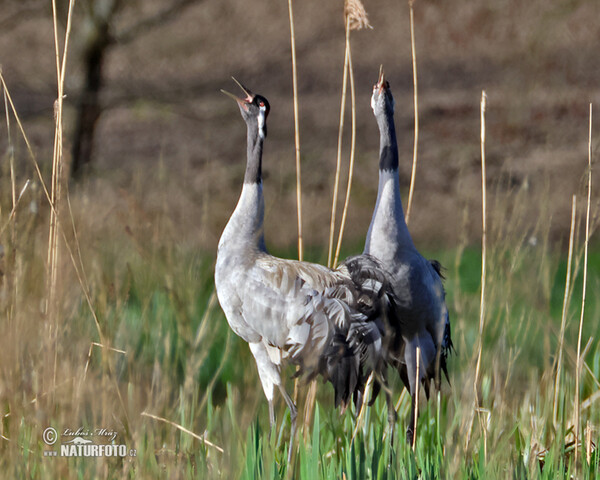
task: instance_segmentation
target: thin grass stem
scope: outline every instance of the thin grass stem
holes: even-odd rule
[[[569,240],[567,267],[561,319],[557,360],[554,396],[553,409],[553,417],[555,428],[557,428],[558,418],[558,408],[561,379],[562,362],[564,341],[567,313],[571,297],[570,285],[571,279],[572,264],[574,237],[576,213],[576,195],[573,195],[572,200],[571,222]]]
[[[188,434],[194,438],[200,441],[207,446],[213,448],[221,453],[224,453],[224,449],[221,447],[209,441],[203,436],[199,435],[184,427],[176,423],[169,420],[143,411],[140,415],[165,423],[174,427],[183,432]]]
[[[592,105],[590,102],[589,109],[589,125],[588,148],[588,174],[587,197],[586,218],[584,250],[583,273],[582,298],[581,312],[579,325],[578,336],[576,364],[575,407],[575,420],[574,424],[575,432],[575,462],[577,465],[579,443],[578,439],[581,431],[580,418],[580,382],[582,359],[581,351],[582,333],[585,310],[587,283],[588,251],[588,247],[590,235],[590,221],[592,178]]]
[[[342,146],[347,90],[350,57],[349,42],[350,31],[349,27],[350,23],[350,17],[346,16],[346,32],[345,55],[342,84],[342,88],[339,123],[336,162],[336,169],[334,181],[334,185],[331,214],[328,250],[328,257],[327,266],[332,268],[333,260],[333,249],[335,230],[337,205],[341,167]]]
[[[334,259],[332,264],[332,268],[336,267],[339,257],[345,228],[352,184],[354,167],[356,138],[356,107],[355,88],[350,40],[350,32],[348,29],[346,37],[346,44],[348,64],[348,72],[350,81],[351,103],[351,143],[348,179],[346,193],[336,248]]]
[[[357,416],[351,439],[351,443],[353,443],[356,436],[363,423],[367,406],[367,398],[369,398],[373,383],[374,379],[374,372],[372,371],[367,380],[364,391],[362,396],[363,400]]]
[[[295,149],[296,181],[297,218],[298,238],[298,257],[301,262],[303,259],[303,239],[302,216],[301,176],[300,138],[299,133],[299,114],[298,93],[297,70],[295,39],[294,19],[292,3],[292,0],[288,0],[288,4],[290,31],[290,38],[292,62],[293,89],[294,105],[294,127]]]
[[[17,198],[13,201],[13,205],[11,210],[9,213],[8,218],[0,230],[0,235],[2,235],[11,222],[15,215],[17,207],[20,201],[28,187],[30,183],[29,178],[25,183],[20,192]]]
[[[481,365],[483,334],[485,319],[486,270],[487,246],[486,185],[485,141],[486,137],[485,117],[487,94],[482,90],[480,105],[480,115],[481,129],[480,134],[481,156],[481,180],[482,202],[482,263],[480,285],[481,283],[479,328],[476,352],[477,356],[475,372],[473,383],[474,403],[469,418],[466,440],[466,446],[469,446],[472,430],[474,416],[479,406],[478,384]]]
[[[6,90],[2,88],[3,94],[6,120],[7,134],[8,147],[10,151],[10,164],[11,186],[11,197],[13,210],[15,208],[17,200],[16,199],[16,182],[14,166],[14,156],[12,146],[11,126],[7,95],[6,94]]]
[[[412,400],[414,403],[414,423],[411,427],[413,428],[412,444],[411,446],[414,453],[416,447],[417,427],[419,410],[418,406],[419,404],[420,378],[420,373],[421,353],[420,348],[421,347],[417,346],[416,353],[416,367],[415,390],[414,397]]]
[[[405,217],[406,224],[408,225],[409,223],[412,206],[417,164],[418,152],[419,124],[418,101],[418,91],[417,70],[416,53],[414,23],[414,0],[409,0],[410,29],[411,43],[411,51],[413,75],[413,85],[414,117],[414,134],[413,157],[411,176],[407,206]]]
[[[481,97],[480,113],[481,117],[481,177],[482,199],[482,256],[481,279],[480,312],[478,338],[477,358],[474,382],[474,389],[476,397],[476,401],[478,404],[477,393],[477,387],[479,376],[481,363],[482,349],[483,333],[485,318],[486,273],[487,243],[486,188],[486,169],[485,148],[486,132],[485,121],[486,101],[487,97],[484,90]]]
[[[58,273],[59,246],[58,241],[58,217],[57,208],[61,195],[61,178],[63,147],[62,139],[63,133],[62,123],[63,119],[62,113],[64,84],[72,15],[75,0],[70,0],[67,15],[67,22],[61,60],[60,48],[58,38],[58,28],[56,0],[52,0],[52,6],[57,75],[57,99],[55,103],[55,132],[51,188],[51,201],[54,206],[50,213],[47,264],[48,271],[47,280],[46,314],[50,317],[51,336],[54,340],[54,352],[53,385],[57,384],[56,380],[58,357],[58,327],[56,313],[56,293]]]

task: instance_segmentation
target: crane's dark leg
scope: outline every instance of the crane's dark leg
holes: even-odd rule
[[[288,449],[288,455],[287,459],[289,464],[291,463],[293,447],[295,440],[296,426],[297,412],[297,408],[293,401],[289,396],[282,385],[280,383],[278,386],[281,393],[285,401],[290,412],[291,427],[289,448]]]
[[[417,396],[416,394],[411,396],[411,411],[409,423],[407,427],[406,434],[406,438],[408,445],[412,446],[415,433],[414,431],[415,423],[415,416]]]
[[[441,349],[442,351],[441,345],[438,345],[436,353],[435,364],[435,368],[434,381],[436,390],[439,392],[441,388]]]
[[[273,401],[268,401],[269,413],[270,424],[271,430],[275,425],[275,417],[274,410]]]
[[[390,439],[390,443],[393,447],[394,437],[394,433],[397,416],[394,405],[392,396],[388,388],[386,388],[385,392],[387,408],[388,418],[388,424]]]
[[[271,399],[269,402],[268,400],[269,414],[270,426],[269,437],[270,439],[270,436],[274,430],[276,426],[273,401]]]

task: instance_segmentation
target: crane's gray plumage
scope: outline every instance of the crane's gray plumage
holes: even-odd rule
[[[294,436],[296,407],[284,388],[280,372],[283,362],[287,361],[300,366],[300,373],[306,373],[309,378],[319,374],[334,385],[336,403],[345,407],[352,398],[361,402],[365,381],[372,371],[381,376],[384,365],[382,339],[386,314],[394,303],[386,275],[376,259],[363,256],[349,259],[334,270],[315,264],[273,257],[266,250],[263,231],[264,205],[261,172],[263,143],[266,136],[266,121],[269,111],[268,101],[260,95],[255,95],[240,85],[247,96],[244,100],[235,97],[247,126],[247,164],[242,191],[238,203],[223,232],[218,247],[215,281],[219,302],[233,331],[247,342],[255,359],[261,383],[269,404],[270,421],[274,423],[273,402],[275,386],[279,389],[290,410],[292,421],[292,440]]]
[[[434,380],[436,388],[440,389],[440,369],[447,376],[446,358],[452,346],[448,313],[445,301],[445,294],[442,282],[443,278],[439,262],[426,260],[416,249],[405,221],[400,194],[398,167],[398,151],[394,121],[394,100],[382,70],[378,82],[374,87],[371,104],[380,132],[380,154],[378,195],[367,237],[364,252],[380,260],[393,277],[392,286],[395,296],[397,315],[390,320],[391,336],[389,343],[389,362],[396,367],[413,400],[410,422],[407,429],[407,439],[412,442],[415,407],[418,392],[416,383],[417,369],[417,347],[421,352],[419,364],[419,380],[423,383],[427,396],[429,396],[430,381]]]

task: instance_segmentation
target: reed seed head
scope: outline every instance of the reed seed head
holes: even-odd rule
[[[345,18],[350,30],[359,30],[365,28],[373,28],[369,22],[367,14],[363,4],[360,0],[345,0]]]

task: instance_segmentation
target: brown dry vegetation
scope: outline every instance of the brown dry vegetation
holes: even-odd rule
[[[212,251],[237,198],[244,159],[245,128],[234,105],[217,91],[222,87],[232,89],[231,74],[269,98],[272,107],[265,161],[267,197],[267,236],[269,244],[285,247],[295,244],[294,152],[289,31],[286,2],[205,1],[187,9],[183,15],[123,46],[115,46],[109,53],[103,102],[107,107],[99,122],[94,170],[87,181],[71,190],[75,211],[95,209],[93,229],[120,218],[124,223],[143,212],[150,224],[160,214],[172,222],[174,238]],[[509,196],[515,186],[526,185],[534,199],[550,190],[553,239],[566,239],[572,193],[580,188],[586,165],[588,102],[600,103],[600,56],[596,53],[600,34],[600,3],[593,1],[464,1],[417,1],[415,12],[421,121],[419,157],[412,229],[418,244],[455,246],[464,237],[471,243],[479,237],[479,99],[482,88],[488,93],[488,175],[490,183]],[[344,43],[342,3],[307,1],[295,4],[306,244],[325,246],[335,158]],[[384,65],[396,98],[403,184],[408,187],[412,149],[412,84],[408,8],[404,2],[376,0],[365,3],[373,29],[354,32],[352,41],[357,93],[357,161],[346,239],[351,245],[362,242],[376,192],[378,134],[368,101],[380,64]],[[52,109],[56,83],[50,10],[45,14],[22,18],[0,38],[0,63],[41,165],[51,164]],[[77,38],[75,27],[66,88],[66,144],[68,148],[72,110],[81,76],[76,62]],[[32,177],[22,143],[16,142],[20,178]],[[0,135],[0,148],[6,148],[6,135]],[[148,11],[161,2],[144,2]]]
[[[292,88],[287,3],[269,1],[205,0],[168,23],[110,51],[93,169],[83,181],[69,184],[78,242],[73,236],[64,195],[61,204],[61,233],[55,315],[43,315],[49,209],[13,117],[10,122],[17,192],[27,179],[33,180],[11,220],[10,146],[4,129],[0,130],[1,192],[0,308],[3,339],[0,350],[0,399],[4,402],[0,466],[15,476],[51,474],[83,478],[149,475],[167,471],[183,476],[207,470],[214,478],[239,475],[253,452],[250,426],[266,424],[266,406],[247,347],[229,330],[217,303],[210,303],[213,258],[218,237],[239,196],[245,158],[245,127],[233,102],[219,93],[220,88],[235,90],[230,74],[268,98],[272,106],[264,163],[267,209],[267,244],[291,252],[296,239]],[[438,462],[451,478],[478,468],[483,439],[489,443],[490,472],[504,479],[512,468],[537,469],[539,453],[552,448],[554,467],[559,470],[570,428],[577,327],[580,309],[583,235],[581,225],[585,207],[589,101],[600,105],[599,3],[595,1],[416,1],[415,10],[421,121],[417,180],[410,226],[419,247],[439,248],[448,271],[448,296],[457,350],[451,369],[452,389],[445,386],[437,435],[443,445]],[[335,160],[344,45],[343,2],[295,2],[303,178],[305,243],[322,254],[327,240]],[[351,33],[357,95],[358,134],[354,184],[345,241],[348,251],[361,248],[376,194],[378,135],[368,100],[381,63],[395,93],[403,194],[407,194],[413,145],[412,76],[407,3],[380,0],[365,3],[373,29]],[[0,60],[2,71],[48,184],[51,170],[56,76],[50,8],[6,24],[0,11]],[[41,432],[46,426],[113,425],[128,444],[138,447],[144,462],[97,462],[43,462]],[[478,337],[481,212],[479,102],[482,88],[487,91],[488,253],[487,315],[479,393],[489,424],[473,422],[473,353]],[[572,193],[579,193],[572,303],[568,311],[557,423],[552,418],[554,371]],[[583,418],[598,430],[598,346],[590,342],[582,384]],[[75,20],[66,85],[65,155],[68,162],[71,123],[82,73],[77,58],[80,11]],[[598,335],[598,256],[593,252],[583,343]],[[338,461],[347,447],[332,438],[347,440],[351,418],[332,421],[334,409],[324,409],[335,432],[317,462]],[[197,440],[141,414],[145,411],[178,422],[224,446],[225,454],[199,452]],[[420,460],[428,460],[433,410],[423,412]],[[108,344],[127,352],[103,351],[89,345],[101,339],[92,317],[96,316]],[[282,446],[265,446],[274,466]],[[159,0],[139,2],[148,13],[161,6]],[[132,9],[117,21],[127,26],[137,11]],[[596,215],[600,188],[593,190],[592,215]],[[374,434],[379,424],[374,420],[364,428]],[[600,135],[594,134],[592,148],[596,153]],[[405,399],[399,411],[403,419],[408,403]],[[473,431],[472,443],[462,442]]]

